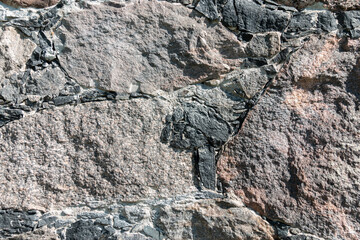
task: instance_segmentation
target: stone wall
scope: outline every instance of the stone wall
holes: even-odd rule
[[[360,239],[359,211],[360,115],[360,6],[356,1],[285,1],[249,0],[149,1],[145,0],[129,1],[41,1],[3,1],[0,10],[0,238],[9,239],[294,239]]]

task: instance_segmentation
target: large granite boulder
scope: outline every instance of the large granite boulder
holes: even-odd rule
[[[359,116],[360,92],[360,65],[359,40],[340,39],[334,36],[329,36],[325,38],[311,37],[301,50],[294,54],[254,109],[250,112],[239,133],[226,147],[218,163],[218,173],[227,189],[231,189],[244,200],[245,204],[265,216],[288,224],[330,239],[357,239],[360,235],[359,212],[360,202],[359,181],[360,141],[359,134],[360,120]]]

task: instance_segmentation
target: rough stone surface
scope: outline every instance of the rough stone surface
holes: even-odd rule
[[[235,0],[233,6],[236,10],[237,18],[235,25],[239,30],[244,31],[256,33],[260,32],[281,31],[285,29],[290,18],[290,14],[286,12],[280,10],[276,10],[265,8],[259,4],[255,1],[251,0]],[[233,23],[225,20],[226,25],[231,26],[235,23]],[[261,21],[258,20],[261,19]]]
[[[66,239],[124,239],[128,240],[133,239],[159,240],[168,239],[180,240],[185,239],[222,239],[226,240],[239,239],[274,239],[275,231],[271,225],[254,212],[245,207],[241,201],[233,196],[225,200],[222,195],[211,192],[202,192],[194,195],[184,195],[160,200],[144,201],[131,204],[127,203],[102,203],[98,202],[97,206],[88,205],[68,208],[64,211],[53,211],[42,214],[38,212],[20,212],[6,211],[0,212],[0,237],[5,237],[13,235],[12,239]],[[11,231],[10,224],[17,225],[17,234]],[[286,231],[288,235],[294,235]]]
[[[204,200],[199,202],[180,204],[175,204],[171,206],[165,206],[160,209],[159,217],[155,220],[158,227],[164,230],[164,234],[168,236],[172,239],[225,239],[274,239],[274,234],[271,226],[257,215],[242,206],[242,203],[236,200]]]
[[[311,37],[302,49],[293,55],[274,83],[249,115],[237,137],[228,144],[219,160],[218,169],[219,176],[228,189],[233,189],[237,195],[242,197],[246,205],[267,217],[284,222],[308,232],[331,239],[358,239],[360,235],[359,213],[358,215],[360,194],[359,189],[359,165],[360,155],[358,130],[360,126],[359,111],[360,97],[359,72],[360,54],[349,47],[359,44],[359,40],[339,39],[333,36],[323,38]]]
[[[172,110],[164,101],[142,100],[141,99],[116,103],[107,102],[89,103],[76,106],[67,106],[48,111],[41,112],[5,126],[0,129],[0,161],[2,165],[1,172],[1,208],[30,209],[46,209],[79,203],[84,201],[88,198],[136,200],[147,197],[168,196],[178,193],[190,192],[195,190],[192,177],[192,169],[191,154],[184,152],[175,152],[160,142],[160,135],[164,116]]]
[[[326,3],[307,1],[287,1],[288,7],[269,0],[179,0],[159,1],[65,0],[53,7],[44,9],[24,8],[17,9],[0,4],[0,159],[0,238],[11,239],[230,239],[325,239],[338,240],[359,239],[359,185],[358,181],[359,139],[359,87],[360,17],[356,1],[330,1]],[[243,199],[234,197],[233,192]]]
[[[265,57],[269,58],[275,55],[280,52],[281,43],[280,38],[280,34],[275,32],[275,33],[260,34],[253,36],[246,48],[246,52],[249,57]]]
[[[56,4],[60,1],[58,0],[2,0],[0,1],[10,6],[18,8],[25,8],[29,7],[36,8],[43,8],[55,5]]]
[[[26,63],[36,46],[35,43],[28,39],[24,39],[16,29],[12,27],[0,27],[0,55],[2,56],[0,59],[0,80],[1,88],[5,77],[9,77],[9,76],[25,69]]]
[[[99,6],[91,6],[88,10],[72,13],[65,18],[57,34],[65,46],[59,55],[60,62],[67,72],[82,85],[86,87],[97,87],[102,89],[120,92],[136,92],[141,85],[146,85],[157,89],[172,90],[199,81],[218,78],[240,64],[243,51],[240,43],[233,34],[220,24],[210,22],[196,12],[192,10],[165,2],[146,1],[119,7],[103,5]]]

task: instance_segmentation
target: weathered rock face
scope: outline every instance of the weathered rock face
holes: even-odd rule
[[[359,40],[339,39],[333,36],[323,38],[311,37],[301,50],[294,54],[281,72],[277,79],[250,114],[236,138],[229,143],[219,160],[218,171],[220,177],[229,189],[233,189],[244,201],[247,206],[272,219],[278,219],[293,226],[300,226],[304,231],[312,232],[319,236],[326,236],[332,239],[344,238],[349,239],[357,239],[360,235],[360,228],[358,212],[360,195],[359,186],[360,140],[358,130],[360,126],[359,110],[360,96],[359,73],[360,67],[358,47]]]
[[[126,201],[158,196],[166,197],[175,194],[190,192],[195,190],[192,177],[192,163],[190,153],[182,152],[175,152],[164,144],[160,144],[160,135],[163,122],[163,116],[170,112],[170,107],[166,102],[153,100],[133,100],[119,103],[89,103],[77,106],[67,106],[57,109],[44,111],[7,125],[2,128],[0,134],[2,139],[0,160],[2,164],[1,173],[1,204],[1,208],[30,209],[48,209],[53,206],[57,207],[81,203],[90,197],[105,199],[119,198]]]
[[[241,45],[234,35],[221,25],[211,23],[195,11],[164,2],[149,1],[123,6],[112,6],[106,5],[92,6],[87,10],[70,14],[64,19],[58,33],[59,38],[63,41],[64,46],[59,55],[59,60],[70,76],[74,78],[82,85],[86,87],[97,87],[102,89],[120,92],[132,92],[143,85],[148,88],[170,90],[185,86],[191,83],[218,78],[223,74],[240,65],[240,58],[243,54]]]
[[[1,0],[1,2],[13,7],[20,8],[18,7],[25,8],[29,7],[36,8],[43,8],[47,7],[52,6],[59,2],[59,0]]]
[[[0,5],[0,224],[0,238],[19,239],[238,239],[359,239],[359,141],[360,15],[356,2],[328,1],[324,3],[309,1],[282,1],[286,6],[268,0],[198,1],[93,1],[66,0],[49,9],[16,9]]]

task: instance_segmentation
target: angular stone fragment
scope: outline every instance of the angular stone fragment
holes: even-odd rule
[[[59,55],[60,62],[67,72],[82,85],[86,87],[96,87],[102,89],[120,92],[135,92],[141,90],[143,84],[149,89],[155,89],[172,90],[194,82],[216,78],[229,71],[242,62],[239,58],[243,53],[239,42],[234,35],[219,23],[211,23],[195,11],[181,6],[165,2],[151,1],[141,1],[137,3],[128,4],[124,7],[118,8],[103,4],[91,6],[90,9],[72,13],[66,16],[57,32],[58,37],[63,41],[64,48]]]
[[[215,20],[219,18],[220,15],[219,14],[217,10],[217,6],[214,2],[213,0],[200,0],[196,6],[195,9],[211,20]]]
[[[220,158],[218,166],[218,174],[227,188],[233,190],[244,199],[245,204],[268,218],[281,221],[316,235],[330,239],[359,239],[360,235],[359,211],[360,207],[359,177],[360,173],[360,138],[358,129],[360,128],[359,108],[360,104],[360,53],[349,49],[345,41],[332,36],[319,39],[312,36],[302,49],[292,55],[289,63],[285,65],[278,78],[249,115],[236,138],[228,145]]]
[[[161,100],[134,99],[134,100],[115,103],[107,102],[88,103],[75,106],[66,106],[37,113],[15,122],[9,123],[0,129],[0,193],[0,208],[31,209],[48,209],[53,206],[57,208],[66,205],[80,203],[90,199],[112,199],[135,200],[143,198],[167,196],[195,191],[193,180],[191,153],[177,152],[160,142],[160,135],[163,124],[163,117],[170,113],[172,109],[168,102]]]
[[[269,80],[265,70],[262,68],[251,68],[242,70],[234,71],[227,75],[224,79],[220,86],[222,90],[232,95],[249,99],[253,98],[256,94],[260,92]]]
[[[56,4],[60,1],[58,0],[2,0],[0,1],[10,6],[18,8],[25,8],[29,7],[36,8],[43,8],[55,5]]]
[[[24,89],[26,94],[33,95],[37,95],[43,97],[47,96],[51,98],[57,96],[64,87],[67,81],[65,75],[59,67],[49,67],[42,70],[34,71],[30,70],[30,77],[25,83]]]
[[[34,220],[36,220],[36,216],[33,216],[27,213],[17,211],[9,210],[0,210],[0,237],[3,239],[10,236],[15,233],[19,234],[30,231],[35,227],[33,219]]]
[[[279,52],[280,52],[281,44],[280,37],[280,33],[273,32],[275,33],[258,34],[253,37],[252,38],[246,48],[246,53],[247,53],[249,57],[265,57],[269,58],[275,55]]]
[[[318,27],[323,30],[323,31],[328,32],[332,31],[337,30],[337,22],[335,16],[335,14],[329,11],[322,11],[318,13]]]

